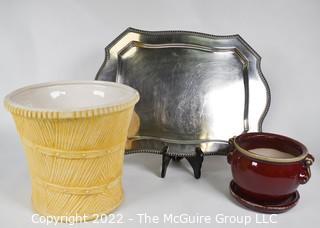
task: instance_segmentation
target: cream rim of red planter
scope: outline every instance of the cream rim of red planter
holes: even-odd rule
[[[235,148],[237,150],[243,154],[252,158],[264,161],[272,162],[277,163],[289,163],[298,162],[304,160],[306,161],[308,165],[310,165],[314,162],[313,161],[312,159],[307,157],[308,154],[306,150],[303,150],[301,154],[292,158],[275,158],[264,156],[257,154],[254,153],[241,147],[236,141],[236,136],[232,138],[229,141]]]

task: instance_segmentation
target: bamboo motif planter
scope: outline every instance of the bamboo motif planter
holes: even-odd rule
[[[32,200],[34,210],[43,215],[63,216],[61,221],[70,216],[82,216],[87,220],[96,218],[98,214],[108,213],[118,207],[122,200],[123,196],[121,179],[125,144],[129,125],[134,106],[140,97],[133,88],[115,83],[103,82],[64,82],[41,84],[27,87],[14,91],[5,98],[5,106],[12,113],[27,156],[32,182]]]

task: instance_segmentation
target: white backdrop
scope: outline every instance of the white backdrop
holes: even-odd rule
[[[320,1],[314,0],[244,0],[240,1],[192,0],[143,0],[131,1],[117,0],[111,1],[85,0],[49,1],[44,0],[34,1],[0,0],[0,95],[1,99],[12,90],[28,84],[57,80],[79,79],[88,80],[93,79],[104,58],[104,47],[129,26],[146,30],[188,30],[220,35],[239,33],[262,57],[262,70],[270,86],[272,95],[271,107],[263,125],[264,131],[281,133],[300,140],[319,158],[320,149],[319,130],[320,103],[319,76],[320,56],[320,26]],[[176,213],[187,212],[214,215],[218,213],[252,215],[253,213],[238,206],[228,196],[228,182],[231,178],[229,168],[224,158],[207,158],[204,164],[202,179],[194,180],[186,163],[173,164],[169,167],[166,179],[158,178],[161,158],[145,155],[126,157],[124,184],[127,198],[117,212],[129,216],[146,211],[152,214],[160,214],[169,210]],[[30,218],[32,214],[29,201],[30,187],[25,159],[10,115],[0,105],[1,164],[0,211],[1,221],[15,225],[32,225]],[[290,224],[299,228],[307,219],[312,222],[317,221],[316,214],[320,210],[318,193],[319,183],[319,163],[315,162],[313,169],[313,179],[305,186],[301,187],[301,203],[291,211],[278,217],[279,225]],[[299,215],[308,216],[302,219]]]

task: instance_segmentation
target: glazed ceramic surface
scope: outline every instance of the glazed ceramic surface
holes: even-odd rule
[[[296,191],[285,198],[280,200],[274,201],[266,200],[268,201],[258,201],[249,193],[245,191],[241,188],[233,181],[231,181],[229,186],[231,195],[242,205],[252,210],[263,213],[271,213],[273,214],[286,212],[297,204],[300,198],[300,195],[298,191]]]
[[[307,151],[306,147],[302,144],[294,140],[284,136],[268,133],[247,133],[234,138],[231,142],[233,149],[228,155],[228,161],[231,165],[233,180],[236,185],[238,190],[242,195],[246,196],[248,201],[265,204],[266,202],[275,204],[286,199],[294,194],[300,184],[305,184],[309,179],[311,175],[310,166],[314,160],[312,156]],[[270,148],[273,153],[277,150],[293,155],[291,156],[270,156],[254,153],[250,151],[258,148]]]
[[[99,82],[83,82],[62,82],[34,85],[14,91],[5,98],[5,105],[12,114],[26,152],[32,181],[32,199],[34,210],[43,215],[68,216],[87,216],[86,220],[96,218],[95,214],[102,214],[110,212],[121,203],[123,196],[121,180],[124,150],[129,124],[134,106],[139,98],[138,92],[127,86],[115,83]]]

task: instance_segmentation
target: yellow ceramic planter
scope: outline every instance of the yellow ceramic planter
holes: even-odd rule
[[[55,215],[62,221],[67,221],[69,216],[76,216],[82,220],[87,220],[96,218],[98,214],[106,214],[118,207],[123,197],[122,185],[121,181],[124,151],[128,129],[134,106],[139,99],[138,92],[130,87],[117,83],[93,81],[87,82],[81,81],[77,82],[61,82],[34,85],[17,90],[6,96],[5,101],[6,108],[12,113],[27,156],[32,182],[32,200],[34,210],[43,215]]]

